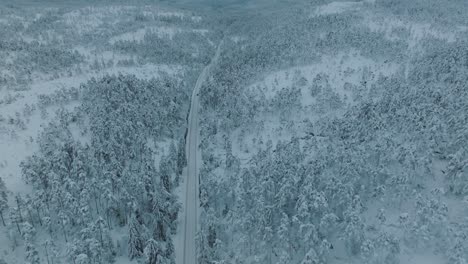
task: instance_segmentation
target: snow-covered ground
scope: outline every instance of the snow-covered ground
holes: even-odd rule
[[[307,90],[315,77],[319,74],[323,74],[328,76],[331,87],[343,98],[346,96],[351,100],[351,91],[347,91],[344,87],[346,83],[354,84],[356,85],[361,81],[364,71],[368,71],[372,72],[371,82],[375,82],[377,77],[381,74],[385,76],[389,76],[395,73],[399,66],[397,64],[383,61],[378,62],[360,55],[358,51],[347,53],[342,53],[331,55],[324,55],[318,63],[305,66],[291,68],[277,72],[272,73],[264,77],[264,81],[250,85],[250,89],[255,90],[254,93],[264,94],[267,99],[271,99],[279,90],[285,87],[290,87],[297,84],[298,81],[303,78],[301,87],[302,93],[302,102],[305,107],[313,103],[313,99]]]
[[[328,83],[332,91],[338,95],[344,104],[350,106],[355,104],[354,100],[353,91],[349,87],[353,85],[358,86],[363,79],[363,76],[368,76],[367,80],[369,88],[376,83],[379,77],[388,77],[396,73],[400,66],[394,63],[383,61],[378,61],[362,56],[356,51],[341,53],[334,55],[325,55],[313,64],[298,67],[294,67],[267,74],[263,79],[248,86],[247,89],[260,98],[271,100],[284,88],[298,87],[301,92],[300,98],[303,111],[297,112],[288,119],[295,124],[291,128],[286,129],[277,115],[266,116],[261,120],[263,129],[256,131],[252,134],[239,133],[241,131],[234,131],[233,138],[237,138],[232,143],[238,142],[238,144],[233,144],[233,149],[242,160],[248,160],[248,153],[255,153],[251,147],[252,141],[262,138],[264,142],[271,140],[275,143],[279,140],[289,140],[294,136],[303,136],[301,131],[304,131],[304,120],[317,120],[320,116],[310,114],[317,105],[317,98],[311,94],[310,89],[314,82],[314,79],[318,76],[327,76]],[[332,116],[340,111],[325,113]]]
[[[159,37],[162,38],[166,37],[171,39],[178,33],[183,32],[187,30],[181,28],[159,27],[151,27],[147,28],[144,28],[136,30],[138,31],[124,33],[118,36],[113,37],[108,41],[112,44],[118,41],[134,41],[138,42],[144,39],[146,34],[155,34]],[[205,34],[209,32],[208,30],[198,29],[190,29],[189,32],[192,32],[201,34]]]
[[[140,67],[133,67],[129,68],[121,67],[115,67],[96,73],[92,73],[60,78],[50,81],[39,81],[32,84],[29,90],[16,92],[0,91],[0,97],[11,96],[16,99],[12,103],[0,105],[1,116],[7,121],[11,118],[15,118],[18,112],[20,120],[25,120],[24,128],[19,129],[18,127],[4,123],[0,125],[0,160],[0,175],[5,181],[8,189],[14,193],[18,192],[24,194],[28,193],[30,186],[25,184],[21,176],[21,170],[19,165],[25,158],[33,153],[37,150],[37,146],[35,142],[36,137],[43,127],[54,119],[54,113],[57,107],[49,107],[47,116],[43,117],[37,107],[40,95],[49,95],[66,88],[77,87],[91,78],[98,78],[110,74],[133,74],[139,78],[146,79],[156,78],[162,73],[174,75],[182,72],[182,67],[178,66],[162,65],[152,65],[148,64]],[[30,114],[24,116],[25,111],[33,107],[37,108]],[[74,104],[68,104],[64,106],[71,109],[77,102]]]
[[[238,124],[236,128],[213,135],[207,132],[206,153],[214,153],[215,162],[205,165],[214,167],[209,176],[210,180],[220,186],[231,183],[230,173],[224,166],[227,138],[232,146],[232,155],[241,163],[241,172],[234,177],[243,177],[248,170],[263,169],[252,164],[252,158],[266,148],[270,140],[275,148],[278,141],[284,143],[298,138],[302,149],[307,142],[314,121],[328,117],[332,120],[359,103],[377,101],[379,95],[374,88],[381,80],[403,75],[407,77],[411,59],[423,53],[427,43],[442,43],[451,44],[466,37],[466,29],[464,25],[449,26],[432,23],[426,21],[416,22],[404,16],[397,16],[391,13],[384,13],[373,8],[379,1],[339,1],[315,7],[310,20],[330,16],[330,24],[338,15],[350,12],[360,18],[359,23],[352,25],[353,30],[363,29],[375,33],[382,33],[389,42],[398,40],[408,44],[401,58],[389,60],[384,55],[371,58],[363,56],[359,50],[338,51],[333,54],[324,54],[313,63],[264,73],[245,88],[246,96],[251,96],[267,103],[259,108],[251,120]],[[385,234],[394,235],[399,244],[398,263],[409,263],[413,264],[432,263],[442,264],[447,262],[447,256],[433,249],[416,249],[408,240],[410,230],[402,227],[400,220],[406,216],[415,223],[419,220],[414,196],[396,209],[388,207],[387,202],[380,200],[370,201],[361,216],[364,220],[365,226],[372,229],[365,231],[369,236]],[[431,163],[435,166],[418,187],[423,189],[416,191],[425,198],[447,206],[447,220],[452,226],[463,222],[466,216],[465,203],[460,197],[453,197],[446,189],[446,180],[447,163],[436,158],[428,157]],[[334,110],[318,111],[318,97],[310,93],[314,82],[322,82],[325,75],[331,91],[341,99],[342,108]],[[334,247],[332,251],[330,263],[363,263],[363,259],[350,257],[342,240],[337,237],[331,241]],[[266,110],[277,101],[285,100],[285,90],[292,91],[299,88],[301,109],[293,108],[289,113],[287,109]],[[205,117],[207,123],[221,130],[218,120],[222,117],[207,113]],[[379,210],[384,208],[387,220],[382,226],[377,218]],[[221,107],[235,111],[241,111],[242,106],[227,103]],[[359,91],[360,95],[356,95],[356,87],[366,87],[367,91]],[[232,40],[236,43],[240,40],[240,36],[232,36]],[[216,215],[220,220],[231,221],[226,217]],[[223,243],[241,245],[225,239]],[[439,201],[434,193],[442,192]],[[307,153],[311,158],[313,164],[313,153]],[[219,195],[215,190],[210,195]],[[238,194],[238,190],[233,190],[234,195]],[[318,135],[311,136],[320,140]],[[231,248],[222,248],[230,252]],[[242,185],[244,180],[238,180]],[[240,218],[245,221],[252,221]]]
[[[180,33],[192,32],[205,36],[208,30],[190,27],[190,23],[197,24],[202,21],[202,17],[155,6],[112,6],[108,7],[83,7],[56,16],[49,16],[48,12],[57,13],[58,9],[27,9],[24,14],[16,15],[8,14],[0,18],[0,24],[10,25],[12,21],[22,21],[25,28],[39,23],[38,32],[31,33],[26,30],[17,33],[19,37],[31,46],[37,44],[54,47],[66,39],[64,35],[72,33],[79,40],[68,48],[72,52],[76,52],[85,59],[71,69],[48,70],[48,72],[41,72],[33,69],[27,82],[22,83],[15,68],[16,58],[28,51],[0,52],[0,56],[4,59],[0,66],[0,78],[9,77],[9,83],[5,84],[0,81],[0,176],[5,183],[9,197],[8,202],[11,207],[16,206],[14,195],[19,194],[24,197],[32,192],[32,187],[23,180],[20,164],[28,157],[38,151],[37,138],[50,122],[56,119],[56,111],[62,108],[71,111],[81,103],[76,99],[63,102],[54,102],[50,105],[42,106],[41,98],[47,98],[73,88],[78,88],[92,78],[99,79],[108,75],[129,74],[145,80],[161,77],[180,78],[190,69],[186,65],[174,63],[170,64],[147,63],[143,64],[136,62],[135,56],[113,51],[110,45],[118,40],[128,40],[143,37],[145,33],[161,34],[160,37],[169,36]],[[25,256],[25,247],[19,239],[17,247],[13,247],[12,234],[7,234],[10,227],[5,228],[0,223],[0,260],[4,259],[8,263],[23,263]],[[149,142],[154,155],[155,167],[158,168],[161,157],[168,154],[171,141]],[[128,227],[112,229],[111,235],[119,250],[126,248]],[[80,40],[96,32],[106,32],[108,41],[97,45],[83,42]],[[45,253],[40,245],[50,236],[43,230],[37,227],[37,236],[40,261],[45,261]],[[70,129],[74,139],[83,143],[89,143],[89,139],[81,135],[78,128],[74,129],[75,124],[71,124]],[[130,261],[126,251],[117,253],[116,264],[137,263],[137,260]],[[61,258],[65,258],[65,241],[58,237],[56,243],[62,253]],[[144,21],[139,26],[134,21],[136,14]],[[5,212],[4,216],[7,224],[11,221]],[[56,22],[40,22],[45,18]],[[68,32],[62,31],[60,27],[69,28]],[[50,23],[60,26],[49,28]],[[161,25],[161,18],[168,21]],[[118,30],[113,27],[120,22]],[[182,27],[177,23],[184,21]]]
[[[365,2],[351,1],[348,2],[346,1],[342,2],[332,2],[318,7],[315,11],[314,15],[328,15],[337,14],[349,11],[356,11],[360,9],[364,3]]]
[[[104,7],[90,6],[64,10],[56,8],[26,8],[23,13],[10,8],[0,13],[0,69],[0,176],[5,182],[8,192],[10,206],[15,208],[14,194],[28,195],[33,189],[22,179],[21,162],[38,151],[37,137],[50,122],[56,119],[55,112],[61,108],[72,110],[80,104],[79,99],[52,102],[44,107],[41,100],[72,88],[77,88],[92,78],[101,78],[110,74],[131,74],[141,79],[170,76],[179,78],[209,62],[202,60],[190,64],[196,53],[213,48],[220,28],[233,22],[214,16],[207,19],[190,11],[165,8],[157,6],[112,5]],[[260,73],[240,88],[246,93],[239,95],[255,98],[261,107],[247,120],[225,134],[219,133],[208,139],[207,148],[217,162],[227,156],[226,142],[232,143],[232,155],[240,161],[240,169],[251,168],[253,157],[272,143],[274,149],[277,144],[297,139],[301,149],[326,137],[314,134],[314,122],[346,116],[347,111],[365,101],[371,104],[380,98],[382,92],[374,87],[396,75],[407,77],[413,57],[424,53],[425,44],[430,41],[449,45],[466,38],[468,24],[440,25],[426,20],[417,22],[406,17],[379,9],[383,1],[365,0],[361,1],[330,1],[294,15],[305,15],[304,23],[317,28],[322,27],[316,23],[340,21],[340,15],[358,23],[351,25],[339,25],[348,30],[363,30],[379,41],[391,43],[400,41],[405,43],[402,57],[389,59],[386,54],[369,57],[364,49],[350,48],[322,54],[318,51],[309,51],[320,54],[317,58],[296,66],[261,65],[266,69],[270,67],[275,70]],[[200,137],[199,121],[217,114],[198,115],[199,105],[199,89],[210,80],[210,68],[215,66],[220,53],[219,48],[212,62],[203,69],[197,80],[184,79],[184,85],[194,88],[191,98],[186,147],[187,167],[183,169],[181,184],[174,191],[182,205],[177,221],[178,225],[174,240],[176,264],[197,263],[197,241],[206,234],[199,233],[201,213],[208,213],[200,208],[199,171],[204,165],[198,144],[206,139]],[[359,217],[365,225],[365,235],[371,237],[390,233],[399,243],[398,262],[413,264],[447,264],[447,256],[434,250],[414,249],[408,237],[410,227],[403,224],[404,219],[416,223],[418,211],[415,200],[402,201],[398,207],[390,207],[386,196],[367,202]],[[416,188],[422,198],[447,207],[447,230],[467,220],[467,201],[449,194],[446,184],[449,161],[430,156],[432,167]],[[9,263],[23,263],[25,255],[25,246],[12,223],[9,215],[5,215],[9,225],[6,229],[0,224],[0,264],[3,257]],[[195,35],[210,45],[203,46],[188,42],[183,47],[193,47],[192,58],[182,51],[174,57],[174,63],[168,59],[159,63],[159,42],[179,40],[179,34]],[[262,38],[250,33],[243,34],[243,24],[236,21],[226,34],[233,46],[249,47],[246,43],[257,41],[253,47],[265,50],[265,54],[276,56],[269,45],[262,46]],[[118,250],[115,264],[140,263],[145,258],[131,260],[127,257],[128,225],[112,228],[111,237]],[[334,235],[330,241],[334,247],[330,254],[329,263],[362,263],[362,256],[349,256],[344,240]],[[150,139],[147,144],[153,152],[155,168],[160,168],[162,157],[169,153],[173,139],[156,142]],[[232,175],[217,163],[217,168],[212,171],[213,182],[221,186]],[[148,40],[147,35],[157,36],[154,47],[157,52],[136,50],[138,47],[124,41],[141,43]],[[70,127],[73,139],[83,143],[91,143],[72,123]],[[221,99],[216,111],[231,107],[241,112],[246,105],[230,105]],[[37,248],[49,236],[43,228],[38,227]],[[324,30],[313,36],[324,41],[334,35]],[[263,56],[260,52],[242,58],[248,64]],[[284,97],[291,96],[293,106],[284,108]],[[220,246],[231,238],[216,237],[216,246]],[[310,152],[305,162],[313,163],[315,153]],[[65,251],[65,242],[60,236],[56,242]],[[226,82],[215,88],[231,88],[232,83]],[[235,197],[239,186],[228,186]],[[40,248],[39,256],[43,264],[46,253]],[[146,63],[144,52],[155,58]],[[275,18],[279,26],[289,21]],[[244,263],[261,263],[257,260],[248,259]],[[225,208],[229,214],[237,208]],[[291,263],[300,263],[297,255]],[[352,45],[360,46],[359,38]],[[229,51],[222,55],[232,56]],[[272,42],[282,47],[281,42]],[[227,120],[232,116],[221,116]],[[50,59],[54,65],[47,65]],[[219,120],[214,120],[215,128]],[[274,260],[281,263],[275,255]],[[383,211],[386,219],[382,220]]]
[[[422,45],[425,38],[433,38],[448,42],[449,43],[454,42],[459,34],[465,32],[466,28],[461,25],[457,27],[438,27],[435,25],[427,23],[417,23],[406,21],[400,18],[389,16],[381,16],[374,14],[365,15],[363,22],[363,26],[368,28],[374,32],[384,33],[387,38],[391,40],[403,40],[408,42],[410,50],[420,47]]]

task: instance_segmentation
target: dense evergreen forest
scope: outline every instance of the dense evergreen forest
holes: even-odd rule
[[[181,206],[175,190],[183,179],[183,169],[186,165],[185,148],[186,119],[194,80],[215,49],[209,44],[214,34],[204,28],[204,24],[199,16],[151,6],[133,6],[53,8],[19,6],[11,5],[0,11],[6,21],[0,42],[2,98],[0,104],[4,110],[0,114],[2,140],[15,142],[20,147],[23,140],[27,150],[23,158],[1,159],[1,168],[5,170],[0,182],[1,249],[13,251],[0,253],[0,263],[71,263],[75,264],[96,263],[175,263],[174,235],[178,228],[178,218]],[[17,170],[12,169],[11,161],[17,162]],[[132,35],[138,28],[143,28],[138,35]],[[31,14],[38,14],[33,18],[27,18]]]
[[[391,32],[379,31],[369,27],[365,11],[349,12],[312,16],[302,9],[282,13],[284,23],[268,16],[249,29],[250,21],[242,21],[231,25],[240,36],[228,42],[212,79],[202,89],[203,118],[202,145],[204,166],[201,171],[202,219],[199,254],[202,263],[379,263],[464,263],[468,257],[467,239],[468,227],[465,223],[468,179],[467,168],[468,63],[467,35],[465,31],[449,42],[434,33],[425,35],[419,43],[411,43],[412,32],[399,24]],[[449,19],[453,6],[436,5],[441,9],[427,7],[427,2],[376,1],[374,5],[365,6],[378,15],[384,12],[406,15],[420,23],[439,13],[441,22],[452,24],[468,20],[459,12]],[[404,258],[419,254],[438,260],[432,262]],[[373,62],[361,67],[362,56]],[[337,55],[336,64],[326,61]]]
[[[354,263],[377,264],[462,264],[468,262],[468,36],[468,8],[462,0],[442,1],[431,0],[293,1],[243,1],[180,0],[174,1],[83,2],[17,3],[0,4],[0,263],[94,264],[101,263],[187,264],[183,240],[187,238],[186,221],[196,221],[196,264],[335,264]],[[196,174],[197,202],[195,219],[187,218],[188,176]],[[187,154],[189,133],[200,133],[193,156]],[[199,103],[195,117],[201,124],[189,125],[194,103],[194,93]],[[191,158],[196,172],[187,172]]]

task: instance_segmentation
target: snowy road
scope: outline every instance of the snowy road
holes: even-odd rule
[[[199,180],[198,176],[199,164],[201,164],[200,155],[198,147],[199,137],[199,120],[198,116],[199,102],[199,90],[209,73],[211,68],[219,58],[222,41],[218,47],[215,55],[210,64],[205,67],[198,78],[192,93],[190,110],[188,118],[188,128],[186,142],[186,152],[187,164],[186,177],[182,189],[181,198],[183,213],[180,220],[180,231],[179,236],[175,238],[176,246],[176,264],[197,264],[196,251],[196,234],[198,229],[199,189]]]

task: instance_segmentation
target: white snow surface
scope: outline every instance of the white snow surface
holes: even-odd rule
[[[328,15],[337,14],[349,11],[355,11],[362,7],[363,3],[364,2],[360,2],[350,1],[348,2],[333,2],[317,7],[314,14],[312,15]]]
[[[195,33],[201,34],[205,34],[210,31],[203,29],[185,29],[174,27],[145,27],[147,28],[142,28],[132,32],[128,32],[111,38],[109,41],[110,44],[114,44],[118,41],[136,41],[138,42],[143,40],[146,34],[156,34],[158,37],[163,38],[167,37],[167,38],[171,39],[178,33],[186,31],[191,31]]]

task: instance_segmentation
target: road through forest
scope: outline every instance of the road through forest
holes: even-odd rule
[[[176,248],[176,264],[197,264],[196,251],[196,236],[198,228],[199,190],[199,180],[198,173],[201,162],[200,155],[198,147],[199,143],[199,119],[198,115],[199,103],[199,90],[205,80],[208,76],[211,69],[216,63],[220,54],[222,42],[218,45],[215,55],[209,64],[202,71],[198,78],[192,93],[190,109],[188,119],[188,126],[186,138],[186,153],[187,163],[186,176],[182,188],[182,192],[180,196],[182,205],[182,213],[179,221],[180,229],[179,236],[175,238]]]

